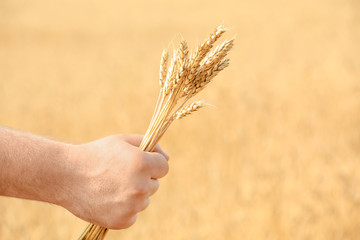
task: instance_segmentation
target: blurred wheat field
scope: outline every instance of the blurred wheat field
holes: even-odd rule
[[[153,111],[158,91],[158,70],[162,48],[175,46],[182,37],[188,41],[190,47],[194,49],[214,27],[222,23],[231,28],[225,39],[237,35],[235,48],[230,55],[231,63],[200,96],[217,107],[208,107],[174,124],[161,142],[162,147],[171,155],[169,175],[161,181],[159,191],[152,197],[150,207],[140,214],[137,223],[127,230],[109,232],[107,239],[235,239],[360,239],[360,2],[356,0],[287,1],[283,0],[211,1],[96,1],[18,1],[2,0],[0,4],[0,124],[73,143],[81,143],[115,133],[145,133]],[[44,203],[0,197],[0,239],[76,239],[87,224],[62,208]]]

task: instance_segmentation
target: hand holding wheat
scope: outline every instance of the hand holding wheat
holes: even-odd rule
[[[233,45],[233,39],[224,42],[218,46],[212,51],[213,45],[222,35],[225,31],[224,26],[219,26],[206,38],[205,42],[200,45],[194,53],[190,54],[186,41],[181,41],[179,48],[174,52],[171,60],[169,60],[169,55],[166,49],[162,55],[160,65],[160,77],[159,81],[160,87],[160,92],[153,116],[147,131],[140,146],[140,150],[151,152],[159,141],[172,122],[176,119],[180,119],[196,111],[205,105],[203,100],[186,105],[189,99],[205,88],[218,73],[229,65],[229,61],[226,57]],[[103,227],[92,224],[90,224],[79,239],[84,240],[95,239],[100,240],[104,238],[108,229]]]
[[[144,136],[139,135],[119,134],[105,137],[92,142],[76,145],[72,145],[69,149],[67,163],[73,165],[76,170],[76,174],[67,176],[66,187],[68,184],[66,195],[69,196],[65,201],[60,201],[64,207],[80,218],[113,229],[120,229],[130,227],[135,221],[138,213],[146,208],[150,202],[149,197],[155,193],[159,186],[159,179],[163,177],[167,174],[169,167],[167,161],[169,157],[158,145],[151,153],[140,150],[139,146]]]

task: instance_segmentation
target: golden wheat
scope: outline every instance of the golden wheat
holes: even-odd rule
[[[186,102],[205,87],[217,74],[229,65],[229,59],[224,59],[233,46],[234,39],[226,41],[217,47],[214,51],[210,52],[216,40],[220,38],[225,31],[224,26],[219,26],[206,38],[205,42],[199,45],[196,52],[190,56],[186,41],[181,41],[179,47],[174,53],[169,67],[167,70],[168,54],[166,48],[163,52],[160,63],[160,67],[159,80],[160,90],[154,113],[146,133],[140,146],[143,151],[152,151],[172,122],[176,119],[180,119],[196,111],[204,106],[204,100],[197,101],[189,105],[185,106]],[[84,240],[103,240],[107,232],[107,228],[91,224],[85,230],[79,239]]]
[[[177,112],[175,117],[177,118],[175,119],[180,119],[198,110],[204,106],[204,100],[199,100],[201,101],[197,101],[189,105],[184,107]]]

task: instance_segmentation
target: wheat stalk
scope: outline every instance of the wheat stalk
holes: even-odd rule
[[[160,90],[154,113],[146,133],[139,147],[141,150],[151,152],[174,120],[182,118],[198,110],[204,106],[204,100],[198,101],[186,106],[187,101],[207,86],[217,74],[229,65],[229,59],[225,58],[233,46],[234,39],[226,41],[217,47],[211,52],[213,45],[221,36],[225,32],[225,28],[221,25],[214,30],[197,49],[193,54],[189,54],[187,43],[185,41],[181,41],[178,49],[174,52],[168,68],[167,68],[169,55],[166,49],[163,52],[160,63],[159,80]],[[89,224],[78,240],[100,240],[104,239],[108,229],[94,224]]]

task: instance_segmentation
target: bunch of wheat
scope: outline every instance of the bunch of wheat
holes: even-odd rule
[[[172,122],[176,119],[180,119],[196,111],[200,108],[204,106],[204,100],[198,101],[185,106],[187,101],[203,89],[218,73],[229,65],[229,59],[225,58],[227,54],[233,46],[234,39],[226,41],[210,52],[216,40],[220,38],[225,31],[224,26],[219,26],[206,38],[205,42],[198,46],[197,50],[190,55],[186,41],[181,41],[180,45],[174,53],[168,68],[169,55],[166,49],[163,52],[160,64],[160,92],[153,116],[149,126],[140,147],[144,151],[152,151]],[[90,223],[79,239],[84,240],[100,240],[104,238],[108,229]]]

